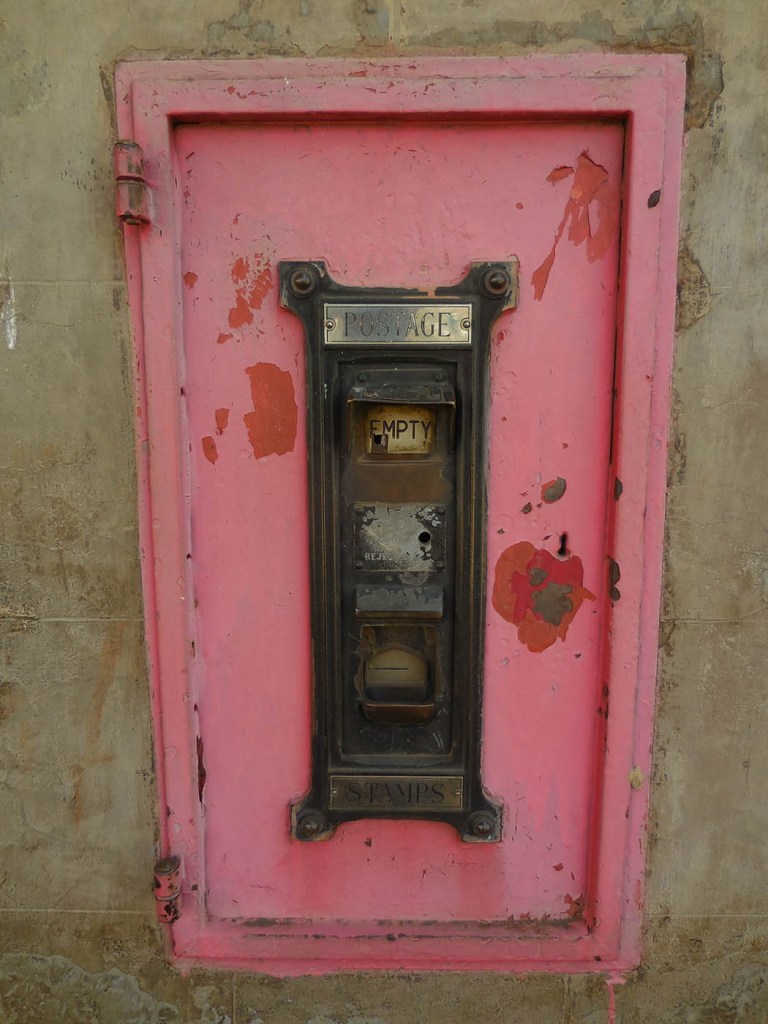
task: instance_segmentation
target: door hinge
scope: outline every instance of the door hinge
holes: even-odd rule
[[[120,140],[115,144],[113,152],[116,183],[116,213],[118,220],[125,224],[137,225],[151,223],[149,196],[149,187],[144,176],[143,150],[136,142],[129,140]]]
[[[181,857],[173,855],[157,860],[154,866],[154,880],[153,884],[157,915],[158,919],[164,923],[173,923],[179,919],[181,910]]]

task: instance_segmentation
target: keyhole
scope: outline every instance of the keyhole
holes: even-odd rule
[[[559,547],[557,553],[558,557],[563,557],[567,556],[568,552],[567,544],[568,538],[567,533],[561,533],[559,540]]]

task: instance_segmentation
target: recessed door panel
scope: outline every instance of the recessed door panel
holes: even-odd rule
[[[456,921],[578,918],[588,889],[595,771],[599,754],[608,579],[607,530],[624,126],[610,122],[415,123],[193,124],[175,128],[174,153],[181,232],[180,272],[183,278],[183,424],[189,447],[189,515],[194,647],[191,669],[200,739],[206,904],[212,917]],[[306,346],[301,322],[279,303],[278,262],[322,259],[334,280],[348,286],[429,289],[463,279],[473,261],[513,259],[521,266],[519,307],[496,320],[489,352],[489,428],[481,450],[487,461],[487,593],[482,690],[482,778],[489,795],[504,808],[502,842],[467,845],[448,823],[425,820],[361,820],[342,823],[329,843],[302,843],[291,837],[289,808],[309,790],[312,690],[307,464],[319,456],[307,446]],[[382,513],[354,534],[361,556],[382,551],[381,530],[406,528]],[[389,606],[379,626],[373,575],[356,595],[372,638],[393,620]],[[434,681],[413,659],[405,666],[414,705],[432,700]],[[382,444],[381,405],[367,403],[360,422],[369,447]],[[386,443],[406,457],[432,457],[405,429]],[[364,719],[343,725],[352,748],[374,723]],[[370,693],[383,685],[388,666],[379,658],[369,669]],[[411,423],[444,415],[415,402]],[[437,524],[438,543],[451,543],[452,524]],[[338,801],[356,799],[347,781],[340,777]],[[421,522],[416,507],[388,514]]]

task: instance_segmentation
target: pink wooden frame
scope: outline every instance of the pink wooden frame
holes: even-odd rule
[[[364,969],[550,971],[625,971],[640,959],[646,824],[652,737],[665,487],[665,473],[676,276],[677,228],[685,70],[682,56],[579,55],[525,58],[416,58],[385,61],[337,61],[141,62],[121,64],[117,72],[118,125],[121,137],[134,139],[144,150],[147,179],[152,191],[152,224],[125,228],[127,275],[133,324],[143,584],[154,725],[162,854],[181,852],[187,864],[181,918],[172,928],[173,955],[182,966],[198,960],[281,975]],[[186,438],[178,410],[178,364],[182,357],[178,217],[174,204],[172,132],[175,123],[208,119],[271,120],[378,119],[624,118],[627,133],[622,234],[619,363],[621,401],[617,409],[618,476],[634,481],[616,519],[614,551],[626,577],[635,572],[643,581],[616,605],[612,618],[613,639],[609,653],[612,697],[601,791],[597,795],[601,828],[592,863],[597,928],[552,926],[536,922],[510,929],[442,925],[407,927],[395,943],[386,940],[392,927],[295,921],[252,926],[206,918],[201,872],[203,824],[194,786],[194,730],[188,703],[189,616],[191,601],[187,570],[189,492],[185,485]],[[655,207],[648,197],[661,188],[661,199]]]

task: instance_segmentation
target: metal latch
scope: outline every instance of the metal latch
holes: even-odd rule
[[[129,140],[120,140],[115,144],[113,152],[116,183],[116,213],[118,220],[125,224],[137,225],[151,223],[149,208],[149,188],[144,176],[143,150],[136,142]]]
[[[181,881],[181,857],[173,855],[156,861],[154,868],[154,880],[153,884],[156,903],[157,917],[162,923],[173,923],[179,919],[180,913]]]

